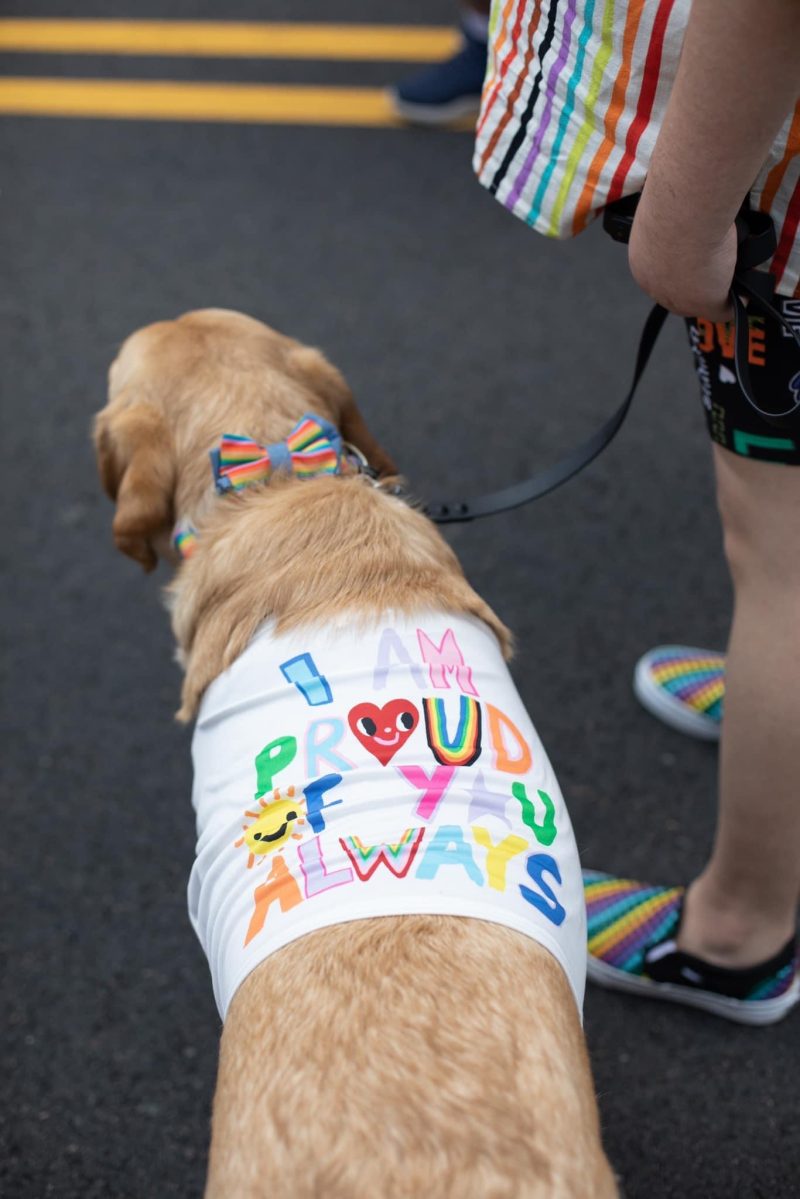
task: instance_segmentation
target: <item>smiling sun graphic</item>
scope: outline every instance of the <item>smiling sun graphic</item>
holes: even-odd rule
[[[259,798],[260,811],[245,810],[244,815],[252,818],[252,823],[243,825],[244,835],[235,842],[236,848],[246,844],[249,850],[247,869],[252,868],[256,861],[282,847],[291,839],[302,840],[302,834],[293,830],[297,827],[306,824],[302,814],[303,799],[298,803],[295,799],[295,787],[288,787],[286,799],[282,798],[280,790],[276,788],[271,799]]]

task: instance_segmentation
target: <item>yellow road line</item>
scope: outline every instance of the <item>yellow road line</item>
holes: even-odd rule
[[[444,27],[425,26],[349,25],[273,23],[11,19],[0,19],[0,51],[186,56],[407,61],[435,61],[453,54],[460,42],[458,31]]]
[[[198,121],[355,126],[399,126],[384,90],[373,88],[256,85],[26,77],[0,77],[0,114]]]

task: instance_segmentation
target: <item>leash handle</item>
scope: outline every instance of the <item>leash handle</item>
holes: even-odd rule
[[[593,435],[556,463],[521,483],[468,500],[432,501],[423,506],[422,511],[437,524],[461,523],[511,510],[544,496],[574,477],[594,460],[611,442],[624,422],[641,379],[669,312],[657,303],[649,313],[639,342],[633,379],[628,393],[618,408]],[[753,269],[775,254],[776,240],[773,222],[769,216],[744,206],[736,221],[738,239],[737,266],[731,291],[735,327],[734,362],[737,380],[746,399],[758,414],[771,423],[779,423],[796,414],[800,408],[800,396],[794,405],[782,412],[768,412],[759,407],[753,396],[748,365],[749,337],[748,313],[743,296],[768,317],[778,322],[800,347],[800,334],[772,303],[774,286],[771,274]],[[639,198],[637,193],[606,208],[603,219],[604,229],[617,241],[628,243]]]

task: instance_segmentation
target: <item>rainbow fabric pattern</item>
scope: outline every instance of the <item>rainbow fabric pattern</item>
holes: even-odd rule
[[[649,674],[656,686],[688,707],[716,721],[722,720],[725,685],[725,659],[724,655],[691,653],[676,647],[667,647],[662,651],[653,655],[648,665]]]
[[[336,428],[323,418],[307,413],[282,442],[265,446],[248,437],[224,434],[219,445],[210,455],[217,490],[223,493],[240,491],[250,485],[268,482],[274,471],[283,470],[300,478],[308,478],[323,474],[337,474],[340,469],[342,453],[342,440]]]
[[[444,700],[440,698],[423,698],[423,707],[427,740],[437,762],[443,765],[456,767],[471,765],[481,754],[481,706],[472,698],[462,695],[459,699],[459,719],[455,734],[451,737],[448,732]]]
[[[190,557],[196,548],[197,540],[197,533],[193,526],[187,521],[180,521],[175,525],[172,536],[172,541],[175,548],[183,560]]]
[[[747,1001],[752,1001],[772,999],[784,994],[790,988],[798,970],[798,960],[796,956],[792,961],[771,977],[751,990],[747,997]]]
[[[674,934],[679,924],[681,906],[685,889],[681,887],[650,886],[630,880],[617,878],[597,872],[583,871],[587,919],[588,952],[591,956],[627,973],[644,974],[644,953],[656,943],[665,940]]]

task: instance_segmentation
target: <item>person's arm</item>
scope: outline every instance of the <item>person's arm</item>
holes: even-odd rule
[[[675,313],[718,320],[730,319],[728,296],[736,259],[735,215],[759,173],[771,145],[800,93],[800,0],[694,0],[685,36],[681,59],[630,238],[629,263],[636,282],[650,295]]]

